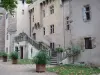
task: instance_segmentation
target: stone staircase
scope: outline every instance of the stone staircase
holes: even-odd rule
[[[57,53],[54,51],[52,51],[51,56],[51,65],[57,65]]]
[[[15,37],[15,40],[16,42],[25,41],[29,42],[30,44],[39,50],[43,49],[47,50],[48,55],[51,57],[51,65],[57,65],[57,52],[56,52],[49,47],[48,45],[43,42],[38,42],[34,40],[25,33],[23,32],[18,35],[20,36]]]
[[[52,55],[51,60],[51,65],[57,65],[57,57],[53,57]]]

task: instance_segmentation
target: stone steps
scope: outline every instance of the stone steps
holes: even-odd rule
[[[54,57],[53,55],[51,58],[51,65],[57,65],[57,56]]]

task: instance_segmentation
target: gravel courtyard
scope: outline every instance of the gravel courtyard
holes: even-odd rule
[[[12,65],[11,62],[2,62],[0,59],[0,75],[56,75],[58,74],[48,72],[42,73],[36,73],[35,70],[35,65]]]

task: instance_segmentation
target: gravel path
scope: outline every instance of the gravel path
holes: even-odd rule
[[[2,62],[0,59],[0,75],[57,75],[57,74],[49,72],[40,73],[36,73],[35,70],[35,65],[12,65],[11,62]],[[51,67],[50,65],[49,67]],[[47,65],[47,67],[48,67],[48,66]]]

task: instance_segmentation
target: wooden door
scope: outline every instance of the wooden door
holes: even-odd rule
[[[21,46],[20,49],[20,54],[21,52],[20,58],[23,59],[23,46]]]

